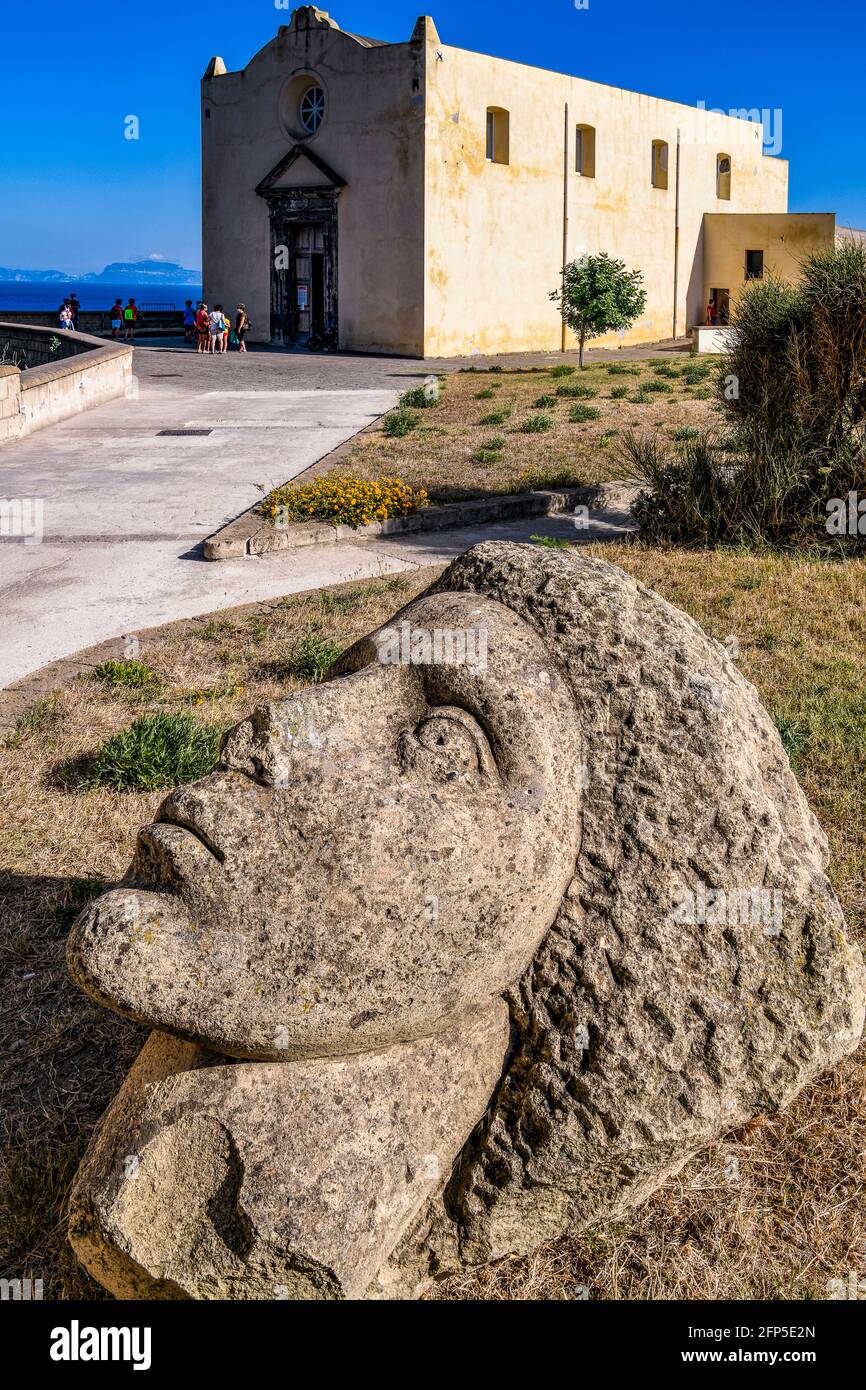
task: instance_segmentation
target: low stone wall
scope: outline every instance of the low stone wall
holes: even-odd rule
[[[53,328],[59,333],[58,310],[7,310],[0,307],[0,321],[20,325],[36,325]],[[138,333],[157,328],[183,328],[183,308],[172,310],[144,310],[135,328]],[[79,317],[80,331],[84,333],[107,331],[111,328],[111,308],[104,310],[82,309]],[[196,306],[199,300],[193,300]]]
[[[38,326],[0,322],[0,351],[5,344],[9,352],[25,353],[29,364],[23,371],[13,364],[0,364],[0,443],[17,438],[128,393],[132,384],[132,347],[119,343],[106,345],[102,340],[83,334],[60,332]]]

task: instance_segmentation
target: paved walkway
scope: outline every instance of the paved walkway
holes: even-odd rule
[[[0,544],[0,687],[7,686],[45,664],[112,637],[204,612],[268,599],[283,594],[445,560],[486,536],[526,539],[533,533],[574,535],[568,519],[553,518],[359,544],[309,548],[299,553],[213,563],[200,558],[200,542],[274,486],[296,476],[393,405],[398,395],[433,369],[454,369],[460,363],[345,355],[314,356],[266,350],[204,358],[179,346],[161,344],[136,348],[134,368],[139,386],[138,399],[116,401],[0,449],[0,498],[42,499],[44,535],[40,545],[4,538]],[[163,430],[212,429],[207,436],[177,436]],[[546,363],[558,353],[525,360]]]

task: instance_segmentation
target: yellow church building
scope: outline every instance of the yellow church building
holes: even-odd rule
[[[794,279],[802,254],[834,244],[835,215],[787,213],[787,161],[764,154],[762,124],[444,45],[430,16],[419,18],[407,43],[385,43],[346,32],[325,12],[305,5],[241,71],[228,72],[221,58],[212,58],[202,82],[203,282],[210,302],[245,303],[252,323],[251,339],[303,346],[312,334],[329,335],[342,349],[433,357],[560,349],[563,323],[548,294],[558,286],[562,264],[585,253],[605,251],[643,273],[646,309],[629,331],[595,341],[606,347],[680,337],[705,320],[711,300],[721,321],[747,279],[770,272]]]

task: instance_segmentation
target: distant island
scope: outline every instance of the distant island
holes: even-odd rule
[[[100,272],[77,275],[50,269],[45,270],[0,268],[0,283],[4,282],[100,284],[145,286],[149,284],[178,286],[183,285],[201,285],[201,272],[165,260],[147,259],[139,262],[115,262],[108,265]]]

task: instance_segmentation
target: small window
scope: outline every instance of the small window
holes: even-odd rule
[[[764,254],[763,250],[746,250],[745,276],[746,280],[757,279],[763,278],[764,268]]]
[[[730,200],[731,194],[731,168],[732,164],[731,157],[726,154],[718,154],[716,161],[716,195],[718,199]]]
[[[299,105],[300,120],[304,130],[311,134],[315,133],[318,129],[324,116],[325,106],[325,95],[323,89],[317,85],[312,85],[304,92]]]
[[[486,122],[486,157],[488,161],[503,164],[509,164],[509,112],[501,108],[491,107],[487,109]]]
[[[595,129],[587,125],[577,125],[575,133],[575,170],[578,175],[590,178],[595,177]]]
[[[651,178],[652,186],[661,189],[668,189],[668,146],[667,142],[655,139],[652,143],[652,169]]]

